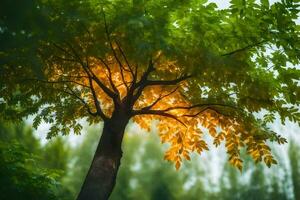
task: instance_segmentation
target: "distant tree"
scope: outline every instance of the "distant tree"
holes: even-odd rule
[[[256,165],[250,160],[246,158],[247,162],[247,170],[243,177],[240,176],[238,171],[228,165],[225,165],[220,181],[220,190],[217,197],[214,199],[225,200],[236,200],[240,199],[247,200],[258,200],[256,199],[271,200],[279,199],[281,200],[290,199],[288,193],[284,189],[284,183],[282,183],[281,179],[288,180],[287,175],[285,170],[283,175],[279,175],[276,173],[280,170],[279,166],[271,170],[271,173],[267,171],[266,167],[260,164]]]
[[[244,192],[243,197],[246,199],[252,200],[261,199],[269,199],[270,195],[269,187],[268,186],[267,182],[268,177],[266,175],[264,171],[264,167],[261,165],[257,165],[252,172],[251,175],[249,182],[249,183],[246,184],[244,188]]]
[[[104,125],[99,143],[78,199],[108,199],[114,187],[122,153],[121,146],[126,126],[131,119],[143,128],[150,129],[151,122],[156,120],[162,142],[169,142],[171,145],[164,158],[173,162],[178,170],[183,159],[190,159],[190,152],[202,152],[208,148],[199,125],[207,128],[216,146],[225,141],[230,163],[242,170],[240,150],[244,146],[255,161],[263,161],[269,166],[276,163],[266,142],[275,141],[282,145],[286,140],[268,129],[266,124],[273,121],[275,114],[279,114],[283,123],[286,118],[299,123],[299,86],[295,80],[299,80],[300,70],[289,66],[299,64],[300,31],[294,20],[298,17],[299,10],[297,2],[286,0],[269,5],[268,0],[262,0],[259,4],[255,1],[232,0],[229,9],[218,10],[216,4],[203,0],[181,1],[129,1],[111,0],[65,1],[51,0],[17,1],[5,0],[1,2],[0,95],[0,112],[2,118],[16,120],[29,115],[35,114],[34,124],[35,128],[43,121],[52,124],[47,138],[73,131],[78,135],[81,129],[80,120],[85,119],[91,124],[96,124],[103,120]],[[263,110],[267,112],[262,119],[257,119],[253,113]]]
[[[45,167],[40,164],[41,160],[41,146],[38,139],[33,136],[33,130],[21,123],[17,125],[10,124],[6,124],[0,120],[0,186],[0,199],[22,200],[26,200],[30,199],[35,200],[53,200],[57,198],[59,182],[57,182],[59,176],[56,171]]]
[[[0,142],[0,185],[1,183],[0,192],[0,199],[22,200],[26,200],[30,199],[35,200],[55,200],[57,196],[55,191],[59,183],[55,181],[57,176],[55,172],[48,169],[42,167],[38,165],[38,159],[34,157],[34,155],[27,152],[20,144],[16,143],[6,143]]]
[[[70,148],[61,137],[54,138],[46,143],[44,146],[41,143],[40,139],[37,138],[32,128],[23,122],[15,124],[11,123],[7,123],[3,121],[0,121],[0,140],[5,143],[11,143],[16,142],[24,148],[26,152],[31,153],[40,158],[39,162],[42,166],[50,169],[54,169],[63,171],[67,169],[67,163],[69,159]]]
[[[36,138],[33,133],[33,129],[25,124],[24,122],[19,123],[15,124],[11,123],[7,123],[3,121],[0,120],[0,140],[5,143],[9,143],[16,142],[22,145],[25,150],[30,153],[35,153],[33,154],[41,153],[41,145],[39,139]]]
[[[49,168],[60,170],[64,170],[63,171],[67,170],[67,166],[70,154],[70,148],[61,137],[56,137],[58,138],[54,138],[54,140],[48,142],[43,148],[43,155],[42,153],[43,159],[43,164]]]
[[[231,200],[243,199],[244,188],[242,184],[241,183],[240,175],[238,174],[239,172],[227,164],[226,163],[223,167],[222,174],[220,178],[220,189],[218,197],[216,199],[224,200],[228,200],[233,199]],[[247,183],[242,183],[245,184]]]
[[[3,187],[1,189],[5,190],[0,197],[6,199],[54,199],[69,200],[70,192],[67,187],[62,186],[61,182],[67,168],[68,156],[70,149],[65,143],[61,143],[62,138],[55,138],[44,146],[41,144],[39,139],[35,137],[33,129],[24,123],[13,124],[0,121],[0,150],[3,154],[1,158],[3,159],[1,164],[4,170],[2,172],[0,183]],[[32,182],[36,179],[37,183]],[[9,182],[1,182],[5,180]],[[32,189],[27,189],[31,187],[32,183]],[[36,184],[40,184],[40,186],[34,185]],[[35,189],[37,193],[33,193]],[[23,183],[20,185],[19,181]]]
[[[175,184],[179,183],[179,188],[174,187],[177,194],[174,199],[178,199],[199,200],[199,199],[204,200],[217,199],[215,193],[214,189],[219,188],[219,183],[217,186],[210,181],[214,174],[209,173],[209,167],[204,167],[213,163],[206,162],[211,159],[207,156],[207,161],[203,161],[202,159],[195,157],[198,155],[192,155],[191,160],[192,158],[193,162],[186,161],[181,171],[180,176],[176,176],[177,178]],[[170,180],[173,178],[169,178],[169,182],[175,182]],[[168,176],[172,177],[172,173]]]
[[[291,199],[289,198],[288,197],[280,183],[279,179],[275,176],[273,176],[271,180],[271,191],[265,195],[270,198],[267,199],[274,200],[287,200]],[[261,191],[262,194],[265,194],[263,193],[265,192]],[[255,199],[254,197],[253,199]]]
[[[300,156],[300,147],[295,142],[291,142],[289,146],[289,158],[291,170],[291,175],[293,187],[294,196],[295,200],[300,199],[300,164],[299,160]]]

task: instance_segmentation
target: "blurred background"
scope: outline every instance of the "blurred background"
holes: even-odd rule
[[[249,157],[245,156],[244,170],[241,172],[227,163],[227,157],[223,146],[216,149],[210,144],[210,150],[199,156],[195,154],[190,161],[186,161],[180,169],[176,171],[174,165],[163,160],[164,151],[166,146],[160,143],[154,128],[152,132],[145,132],[134,124],[130,123],[127,128],[123,148],[124,154],[117,180],[116,186],[110,199],[115,200],[167,200],[171,199],[202,200],[218,199],[223,200],[269,200],[300,199],[300,158],[299,127],[295,124],[287,122],[284,126],[277,122],[272,125],[273,129],[288,137],[289,143],[283,146],[271,145],[279,165],[268,168],[262,164],[255,164]],[[81,136],[73,135],[58,137],[45,141],[43,129],[47,129],[46,125],[35,131],[30,126],[30,119],[25,122],[20,124],[12,124],[0,122],[0,180],[0,199],[26,199],[30,200],[57,199],[68,200],[75,199],[86,174],[101,133],[101,125],[94,127],[85,127]]]
[[[244,156],[244,168],[241,172],[227,163],[226,149],[222,145],[216,149],[210,144],[210,151],[200,155],[193,155],[192,161],[186,161],[180,169],[176,171],[174,165],[163,160],[164,151],[167,147],[160,143],[155,128],[149,133],[142,130],[134,124],[130,124],[127,128],[123,148],[124,152],[120,170],[117,179],[117,183],[110,200],[170,200],[174,199],[199,200],[300,200],[300,126],[287,121],[284,126],[278,121],[270,126],[275,131],[288,138],[288,144],[282,146],[270,144],[279,164],[268,169],[264,164],[255,164],[249,157]],[[36,130],[31,129],[32,119],[28,118],[22,123],[16,124],[0,121],[0,199],[7,200],[46,200],[51,199],[72,200],[76,198],[88,169],[101,133],[101,125],[94,127],[85,127],[81,135],[62,136],[47,140],[45,134],[49,128],[48,124],[43,124]],[[229,1],[214,0],[220,8],[227,8]]]

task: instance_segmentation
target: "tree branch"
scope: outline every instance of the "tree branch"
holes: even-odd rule
[[[175,120],[181,124],[186,127],[186,125],[180,120],[175,116],[169,113],[166,113],[160,110],[133,110],[132,114],[133,116],[140,115],[157,115],[170,118]]]
[[[138,81],[135,87],[137,87],[135,88],[142,86],[140,85],[144,85],[147,81],[147,79],[151,72],[155,71],[155,69],[151,58],[149,61],[149,62],[148,66],[146,70],[141,77],[139,83]]]
[[[56,74],[52,75],[55,76],[67,78],[72,78],[77,79],[88,78],[88,76],[80,75],[76,76],[68,75],[54,75]]]
[[[97,112],[95,113],[92,112],[90,108],[90,107],[87,102],[86,102],[81,98],[77,95],[76,94],[74,91],[68,88],[71,92],[70,92],[63,90],[59,90],[65,93],[70,95],[71,96],[75,97],[76,99],[80,100],[81,104],[82,102],[85,108],[86,107],[87,110],[89,114],[93,116],[97,116]]]
[[[71,54],[73,53],[71,53],[62,47],[57,44],[53,42],[52,43],[54,47],[55,47],[66,54],[67,55],[68,55],[74,58],[75,57]]]
[[[115,50],[113,47],[112,43],[108,29],[108,27],[105,14],[104,10],[102,10],[104,20],[105,30],[108,42],[109,42],[110,46],[110,47],[117,62],[120,69],[121,77],[123,82],[126,87],[127,93],[129,89],[125,81],[124,74],[123,75],[123,70],[126,71],[126,70],[119,59]]]
[[[176,87],[174,90],[164,95],[161,94],[159,97],[160,98],[158,98],[151,104],[150,105],[143,108],[140,110],[149,110],[154,106],[161,100],[166,97],[171,95],[176,92],[179,87]]]
[[[89,77],[89,82],[92,94],[94,101],[95,106],[97,111],[97,115],[98,113],[105,122],[108,119],[102,110],[98,99],[94,88],[93,85],[93,79],[92,81],[91,77]]]
[[[175,85],[187,79],[193,77],[190,75],[183,75],[182,77],[172,80],[147,80],[147,86],[162,85]]]
[[[106,88],[106,87],[95,75],[91,70],[89,67],[89,62],[87,56],[86,59],[86,66],[85,64],[82,60],[78,53],[76,51],[72,46],[71,44],[67,43],[67,44],[71,50],[74,54],[78,61],[81,65],[86,73],[88,77],[90,87],[89,85],[89,87],[92,93],[92,94],[94,101],[95,106],[97,111],[97,113],[104,121],[108,119],[105,115],[101,108],[100,104],[97,97],[93,84],[93,82],[92,78],[95,77],[96,77],[96,79],[100,81],[100,82],[104,87],[105,90]],[[92,77],[91,75],[90,73],[92,73]],[[111,91],[108,89],[107,87],[108,91]]]
[[[252,44],[250,44],[242,48],[238,49],[235,50],[224,54],[221,54],[221,56],[229,56],[239,52],[245,51],[252,48],[260,45],[266,42],[267,42],[267,40],[263,40]]]
[[[56,59],[68,62],[76,62],[77,64],[77,60],[68,58],[65,58],[55,55],[54,56]]]
[[[117,96],[117,94],[116,94],[103,84],[102,82],[94,73],[89,67],[90,66],[86,66],[79,55],[76,51],[72,46],[72,45],[67,42],[66,42],[69,47],[77,59],[88,76],[89,77],[91,77],[106,94],[113,99],[115,99]]]
[[[138,82],[132,85],[131,89],[130,87],[130,91],[129,95],[132,96],[131,106],[135,105],[134,104],[142,93],[144,89],[147,85],[147,79],[149,75],[152,71],[155,71],[155,69],[153,65],[152,59],[150,59],[148,66],[146,70],[143,74]],[[138,90],[133,94],[136,89]]]
[[[39,79],[23,79],[23,81],[38,81],[44,83],[54,84],[69,83],[73,83],[79,85],[83,87],[89,88],[89,86],[79,83],[75,81],[70,80],[66,80],[52,81],[45,80]]]
[[[147,77],[151,72],[151,71],[155,70],[152,66],[152,70],[150,66],[148,69],[150,69],[146,71],[141,79],[139,83],[137,83],[138,87],[137,91],[133,98],[133,106],[134,104],[140,96],[145,88],[145,87],[150,86],[160,85],[161,86],[170,86],[175,85],[193,76],[189,75],[185,75],[177,79],[171,80],[148,80]],[[151,65],[153,65],[152,61],[151,64]]]
[[[107,70],[108,72],[108,79],[110,83],[110,84],[112,87],[115,93],[119,95],[119,92],[116,85],[113,83],[112,77],[112,73],[110,68],[106,62],[100,57],[95,57],[101,61]]]
[[[226,104],[216,103],[209,103],[207,104],[197,104],[190,106],[178,106],[172,107],[162,110],[162,111],[166,112],[168,111],[181,109],[188,110],[195,108],[200,108],[206,106],[210,106],[208,107],[214,106],[218,106],[227,107],[238,110],[243,111],[243,109],[230,105]]]
[[[209,109],[212,109],[209,107],[207,107],[201,110],[195,114],[187,114],[181,116],[183,117],[192,117],[193,118],[197,116],[203,112]]]
[[[116,43],[118,47],[118,48],[122,55],[127,65],[132,76],[133,77],[134,77],[134,73],[132,68],[128,61],[128,60],[126,56],[119,43],[116,41]]]

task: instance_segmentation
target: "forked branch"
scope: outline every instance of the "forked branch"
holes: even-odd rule
[[[141,115],[156,115],[170,118],[175,120],[181,124],[186,127],[186,125],[179,119],[178,118],[178,117],[169,113],[163,112],[165,111],[157,110],[133,110],[132,115],[132,116]]]
[[[179,87],[176,87],[175,89],[168,93],[164,95],[161,94],[153,103],[148,106],[145,107],[140,110],[149,110],[154,107],[157,103],[166,97],[167,97],[171,95],[177,91]]]
[[[143,82],[142,80],[138,83],[139,85],[137,91],[134,96],[134,102],[138,101],[137,100],[141,95],[144,89],[149,86],[171,86],[176,85],[181,82],[193,76],[189,75],[183,75],[182,77],[172,80],[148,80],[146,76],[146,78]]]
[[[123,50],[118,42],[116,40],[116,43],[120,52],[124,59],[126,64],[127,64],[127,65],[129,69],[130,74],[131,72],[132,77],[132,79],[135,75],[133,71],[133,69],[131,65],[130,65],[128,60]]]
[[[91,92],[92,92],[93,100],[95,106],[97,111],[97,115],[98,113],[100,117],[105,121],[108,119],[101,108],[101,106],[96,94],[93,84],[93,81],[91,77],[89,75],[89,81]]]
[[[116,85],[114,83],[112,78],[112,74],[111,70],[109,66],[105,61],[105,60],[100,57],[96,57],[97,59],[101,61],[101,62],[105,67],[108,72],[108,79],[112,88],[117,95],[119,95],[119,92]]]
[[[129,88],[127,84],[126,83],[123,71],[128,71],[130,70],[126,70],[126,69],[123,65],[119,58],[118,57],[116,52],[112,44],[112,43],[108,29],[108,27],[105,14],[104,10],[102,10],[104,22],[106,36],[113,54],[113,55],[117,62],[120,70],[122,80],[125,86],[127,91],[129,90]]]
[[[88,77],[92,78],[98,85],[107,95],[113,99],[115,99],[119,96],[117,94],[112,91],[103,83],[102,82],[95,74],[89,66],[88,63],[84,63],[83,61],[77,52],[73,47],[71,44],[67,43],[69,47],[72,51],[86,73]]]

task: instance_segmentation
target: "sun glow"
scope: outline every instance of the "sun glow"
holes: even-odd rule
[[[240,155],[241,148],[246,148],[247,152],[256,162],[263,161],[269,166],[276,163],[266,142],[267,138],[260,137],[246,128],[237,118],[220,112],[220,108],[227,106],[220,104],[208,104],[206,103],[192,104],[183,94],[188,91],[190,87],[189,76],[185,74],[175,61],[170,61],[164,58],[161,52],[158,52],[146,67],[130,64],[120,47],[116,44],[112,45],[113,54],[105,57],[105,59],[97,57],[87,57],[83,60],[75,61],[79,69],[76,76],[72,76],[64,74],[63,70],[54,66],[52,83],[61,81],[61,77],[68,78],[67,93],[77,98],[83,103],[82,107],[87,109],[90,114],[101,117],[103,120],[111,118],[116,106],[117,105],[131,116],[132,120],[145,130],[150,131],[153,120],[157,122],[158,133],[163,143],[169,143],[170,147],[165,154],[165,159],[174,163],[177,170],[184,159],[190,160],[190,154],[194,152],[200,154],[209,149],[203,135],[207,133],[213,138],[213,145],[218,146],[224,141],[229,157],[229,162],[242,171],[242,161]],[[284,138],[276,138],[278,143],[286,143]],[[167,74],[166,78],[163,74]]]
[[[157,126],[159,131],[159,135],[163,143],[169,143],[170,147],[165,154],[165,159],[174,163],[177,170],[181,165],[183,159],[190,160],[190,154],[194,152],[201,154],[209,148],[203,138],[204,132],[200,127],[204,127],[214,140],[214,145],[219,146],[224,140],[229,156],[229,162],[241,170],[243,162],[240,157],[240,152],[241,148],[246,147],[248,152],[256,162],[264,160],[267,165],[275,164],[276,162],[271,154],[270,148],[266,144],[264,139],[256,138],[245,129],[237,120],[225,116],[208,106],[198,106],[192,107],[191,103],[185,99],[181,92],[188,87],[188,81],[183,81],[175,85],[155,85],[145,87],[133,106],[133,110],[148,110],[147,114],[134,115],[132,120],[145,130],[150,131],[151,125],[154,120],[158,122]],[[120,65],[113,57],[108,57],[106,61],[102,61],[96,58],[89,58],[89,64],[91,69],[97,76],[103,84],[104,84],[111,90],[119,94],[121,100],[127,98],[128,93],[133,83],[138,82],[144,73],[134,66],[135,73],[125,62]],[[92,80],[98,99],[105,114],[110,117],[114,109],[114,102],[101,87],[98,86],[95,80]],[[175,62],[170,62],[164,66],[169,67],[172,63],[174,74],[179,72],[174,66]],[[84,78],[82,83],[89,86],[89,78]],[[165,68],[161,63],[157,70],[164,70]],[[94,100],[91,94],[89,98],[90,105]]]

